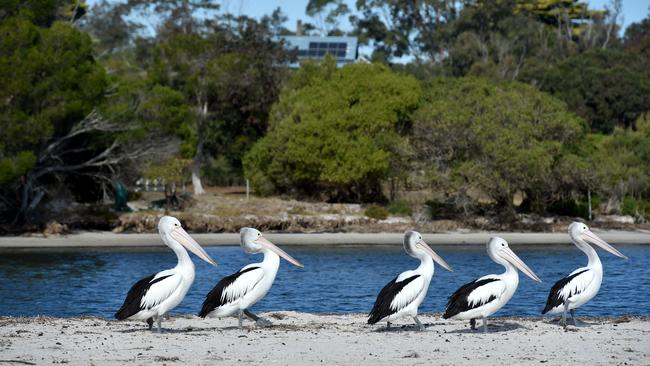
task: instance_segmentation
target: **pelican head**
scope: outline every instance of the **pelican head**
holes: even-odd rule
[[[240,235],[241,239],[240,243],[242,248],[245,252],[253,254],[262,252],[265,250],[270,250],[277,254],[296,266],[303,268],[304,265],[263,237],[261,232],[253,228],[244,227],[240,231]]]
[[[430,256],[433,260],[439,264],[444,268],[449,271],[454,271],[451,267],[434,251],[423,241],[421,234],[415,231],[406,231],[404,238],[404,242],[403,242],[406,253],[415,258],[420,258],[424,255]]]
[[[489,255],[495,262],[500,263],[504,260],[515,266],[517,268],[523,273],[535,281],[542,282],[540,278],[511,250],[506,240],[499,237],[491,237],[487,244],[487,251]]]
[[[583,223],[578,222],[574,222],[569,225],[568,231],[570,236],[575,243],[585,242],[588,244],[593,244],[598,246],[616,256],[626,259],[629,259],[619,251],[606,242],[595,234]]]
[[[218,265],[193,238],[183,229],[179,220],[174,217],[168,216],[163,216],[158,223],[158,227],[159,233],[167,245],[171,247],[173,243],[177,243],[189,250],[203,260],[213,265]]]

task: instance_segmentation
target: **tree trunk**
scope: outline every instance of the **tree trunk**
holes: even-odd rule
[[[194,192],[195,195],[201,195],[205,193],[204,189],[201,182],[200,173],[201,164],[203,159],[203,144],[200,140],[197,146],[197,150],[192,162],[191,175]]]

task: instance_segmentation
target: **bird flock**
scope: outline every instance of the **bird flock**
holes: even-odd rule
[[[179,261],[174,268],[156,273],[141,279],[131,287],[122,306],[115,314],[116,319],[146,320],[151,330],[156,322],[158,332],[162,332],[161,321],[162,317],[181,302],[195,279],[195,268],[187,249],[203,260],[213,265],[218,265],[184,229],[175,217],[165,216],[159,220],[158,228],[162,241],[173,250]],[[270,321],[253,313],[249,309],[267,294],[275,279],[282,258],[302,269],[303,264],[265,238],[260,231],[253,228],[241,228],[240,233],[240,245],[245,252],[251,254],[260,253],[264,255],[262,262],[247,265],[237,272],[222,278],[206,296],[198,315],[203,318],[237,316],[241,329],[245,317],[253,320],[258,327],[272,326]],[[488,330],[487,318],[503,307],[513,297],[519,282],[518,270],[538,283],[542,281],[510,248],[505,239],[493,237],[487,241],[487,253],[492,260],[504,267],[505,273],[486,275],[461,286],[448,299],[443,319],[469,320],[472,331],[476,328],[476,320],[481,320],[484,333]],[[424,330],[425,326],[418,318],[418,308],[425,299],[429,285],[434,273],[434,262],[449,271],[454,271],[423,239],[421,234],[415,231],[407,231],[404,236],[403,246],[408,255],[421,261],[416,269],[402,272],[381,289],[369,315],[368,324],[386,322],[387,328],[391,328],[391,322],[404,317],[412,318],[418,330]],[[619,257],[627,259],[623,254],[595,234],[584,223],[574,222],[568,228],[569,236],[575,245],[588,256],[587,266],[579,268],[555,283],[550,291],[546,305],[542,313],[562,313],[560,324],[567,328],[567,313],[571,313],[571,322],[578,327],[575,310],[589,301],[598,293],[602,281],[603,271],[602,263],[592,245],[596,245]]]

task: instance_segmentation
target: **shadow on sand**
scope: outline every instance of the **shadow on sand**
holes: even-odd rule
[[[518,329],[531,329],[513,321],[488,320],[488,333],[498,333],[512,331]],[[483,328],[482,321],[477,321],[476,329],[474,331],[469,327],[462,329],[454,330],[446,333],[453,334],[466,334],[475,333],[482,334],[484,333]]]
[[[398,325],[392,324],[390,328],[388,328],[385,326],[377,328],[372,329],[372,332],[378,333],[403,332],[418,332],[420,331],[416,324],[408,324]],[[425,329],[423,332],[434,330],[441,324],[423,323]]]

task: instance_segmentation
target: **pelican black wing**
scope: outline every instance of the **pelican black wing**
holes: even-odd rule
[[[204,318],[212,311],[228,302],[227,296],[224,296],[224,291],[238,279],[242,274],[261,268],[259,267],[250,267],[245,269],[223,278],[217,284],[207,295],[203,303],[202,308],[199,313],[199,316]]]
[[[480,287],[492,282],[498,281],[500,279],[492,278],[488,278],[486,279],[476,280],[466,284],[461,287],[449,297],[445,313],[442,318],[446,319],[450,318],[458,314],[484,305],[496,299],[496,296],[490,296],[486,301],[480,302],[476,302],[470,305],[468,299],[469,295]]]
[[[555,283],[551,289],[548,297],[547,302],[542,314],[545,314],[549,311],[559,306],[563,306],[566,299],[562,299],[561,294],[562,291],[573,279],[589,270],[585,268],[585,270],[578,272],[563,278]],[[567,298],[581,292],[577,287],[574,292],[573,290],[567,297]]]
[[[397,277],[390,282],[381,290],[371,311],[369,314],[368,324],[374,324],[386,317],[396,313],[399,309],[391,310],[391,304],[393,300],[402,290],[406,286],[421,275],[414,275],[401,281],[397,282]]]
[[[128,292],[125,300],[122,306],[115,314],[115,318],[119,320],[124,320],[134,315],[144,309],[141,305],[142,299],[146,294],[152,285],[165,279],[172,275],[162,276],[155,279],[154,278],[156,274],[153,274],[140,280],[134,284]]]

